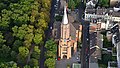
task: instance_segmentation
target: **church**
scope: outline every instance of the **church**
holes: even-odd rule
[[[60,22],[60,25],[56,27],[57,28],[53,30],[53,36],[55,39],[59,39],[57,40],[58,42],[58,57],[62,59],[64,58],[69,59],[77,52],[77,48],[78,44],[77,46],[78,41],[81,41],[82,27],[80,24],[80,23],[77,22],[76,24],[76,22],[72,20],[72,16],[69,14],[68,16],[67,12],[68,14],[67,10],[67,6],[65,4],[64,8],[64,12],[62,22]],[[55,38],[56,36],[54,35],[57,35],[57,38]]]

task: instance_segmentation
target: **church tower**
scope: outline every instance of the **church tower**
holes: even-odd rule
[[[64,14],[63,19],[61,25],[61,37],[62,39],[66,39],[70,37],[69,36],[70,32],[69,34],[70,30],[69,31],[70,28],[69,27],[67,15],[67,11],[66,10],[67,6],[64,6]]]
[[[74,50],[74,46],[73,45],[77,45],[77,43],[72,42],[71,38],[70,35],[71,37],[70,32],[70,24],[68,20],[67,13],[67,9],[66,11],[67,7],[68,6],[64,6],[64,12],[63,19],[61,25],[61,35],[59,41],[58,51],[58,55],[61,59],[65,58],[70,59],[72,55],[72,52],[75,52],[72,50]],[[77,46],[75,46],[76,49]]]

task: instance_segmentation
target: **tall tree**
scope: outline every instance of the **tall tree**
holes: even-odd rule
[[[0,32],[0,49],[2,46],[2,44],[3,46],[6,41],[5,39],[4,41],[4,35],[3,37],[1,30]]]
[[[109,5],[109,0],[99,0],[99,4],[104,7],[108,7]]]
[[[40,57],[40,50],[38,46],[35,46],[31,57],[34,58],[38,60]]]
[[[55,59],[53,58],[48,58],[47,60],[46,58],[45,65],[46,66],[48,67],[46,68],[55,68]]]
[[[20,68],[16,65],[18,64],[13,61],[9,61],[11,62],[2,63],[0,64],[0,68]]]

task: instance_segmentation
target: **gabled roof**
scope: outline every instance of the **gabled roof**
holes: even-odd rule
[[[76,22],[73,22],[72,24],[76,30],[79,30],[80,26],[80,23]]]

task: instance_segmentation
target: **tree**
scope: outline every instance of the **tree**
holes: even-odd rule
[[[103,40],[103,45],[105,48],[112,47],[112,45],[111,41],[108,41],[107,37],[103,35],[104,42]]]
[[[10,17],[12,13],[11,11],[4,9],[1,11],[2,16],[1,14],[0,19],[0,28],[6,30],[9,26],[10,22],[8,21],[10,21]]]
[[[44,35],[40,34],[36,33],[38,34],[35,34],[34,40],[33,38],[35,44],[39,44],[43,39],[42,35],[43,36]]]
[[[56,53],[55,53],[51,51],[47,51],[45,54],[46,58],[56,58]]]
[[[45,45],[45,46],[47,50],[47,52],[45,54],[46,58],[54,58],[55,60],[56,56],[57,48],[57,44],[55,43],[53,39],[51,39],[47,41]]]
[[[27,47],[21,47],[23,46],[19,47],[19,55],[23,58],[27,57],[29,53],[29,51]]]
[[[29,53],[29,51],[27,47],[23,46],[22,46],[20,47],[19,48],[19,54],[17,56],[17,62],[20,66],[24,66],[26,63],[26,59]]]
[[[11,66],[12,64],[8,65],[6,63],[12,60],[13,61],[17,62],[18,66],[20,66],[22,68],[30,68],[30,65],[26,65],[29,61],[26,63],[27,59],[29,59],[32,65],[33,62],[32,68],[38,68],[38,61],[40,57],[40,49],[39,49],[42,45],[43,44],[43,40],[45,37],[44,33],[48,26],[48,24],[50,20],[49,16],[50,14],[51,0],[0,0],[0,62],[6,62],[2,64],[4,68],[5,67],[8,68],[10,65],[10,68],[15,68],[13,63],[13,66],[13,67]],[[3,32],[4,36],[2,34]],[[0,68],[2,68],[1,66]]]
[[[81,0],[69,0],[68,3],[68,8],[72,9],[73,10],[76,8],[78,8],[80,4]]]
[[[80,4],[80,0],[74,0],[75,4],[75,7],[78,8]]]
[[[35,45],[34,50],[31,57],[37,59],[37,61],[40,57],[40,50],[38,46],[36,46]]]
[[[30,64],[31,67],[38,67],[38,61],[39,60],[32,58],[29,64]]]
[[[80,1],[74,0],[76,1],[72,0],[69,0],[68,5],[69,8],[73,10],[75,9],[75,8],[79,3],[78,2]]]
[[[29,48],[31,45],[32,40],[34,36],[33,31],[33,29],[34,27],[30,25],[24,24],[26,25],[22,25],[21,27],[14,26],[12,29],[14,33],[13,32],[13,36],[14,36],[20,39],[20,40],[24,40],[22,39],[26,40],[24,41],[24,45]]]
[[[17,53],[15,51],[11,51],[10,56],[11,54],[11,59],[14,61],[16,61]]]
[[[12,46],[12,50],[13,50],[18,53],[19,52],[18,48],[23,45],[22,41],[20,40],[15,40]]]
[[[45,47],[46,47],[48,51],[53,51],[51,52],[56,53],[57,49],[57,44],[52,40],[54,39],[51,39],[47,41],[45,45]]]
[[[49,12],[50,8],[49,6],[51,6],[50,2],[51,4],[50,0],[41,0],[43,8],[47,9]]]
[[[39,19],[37,24],[35,25],[38,27],[42,28],[44,31],[47,27],[47,22],[43,19]]]
[[[6,31],[4,35],[6,41],[6,45],[11,46],[12,46],[12,45],[14,41],[14,37],[12,36],[12,32],[10,32]]]
[[[5,62],[0,64],[0,68],[20,68],[16,65],[18,64],[13,61],[9,61],[11,62]]]
[[[53,58],[48,58],[47,60],[46,58],[45,65],[46,66],[48,67],[46,68],[55,68],[55,59]]]
[[[28,65],[25,65],[24,68],[32,68]]]
[[[7,41],[3,39],[4,37],[2,34],[1,30],[0,33],[0,47]]]
[[[108,7],[109,5],[109,0],[100,0],[99,3],[100,5],[104,7]]]
[[[55,61],[57,49],[57,46],[53,39],[51,39],[47,41],[45,45],[45,46],[47,50],[47,52],[45,54],[46,58],[47,58],[45,62],[45,66],[48,68],[55,68]]]
[[[10,57],[11,48],[9,46],[3,45],[0,49],[0,59],[7,61],[11,59],[7,57]]]
[[[0,11],[4,9],[7,5],[1,2],[0,3]]]

